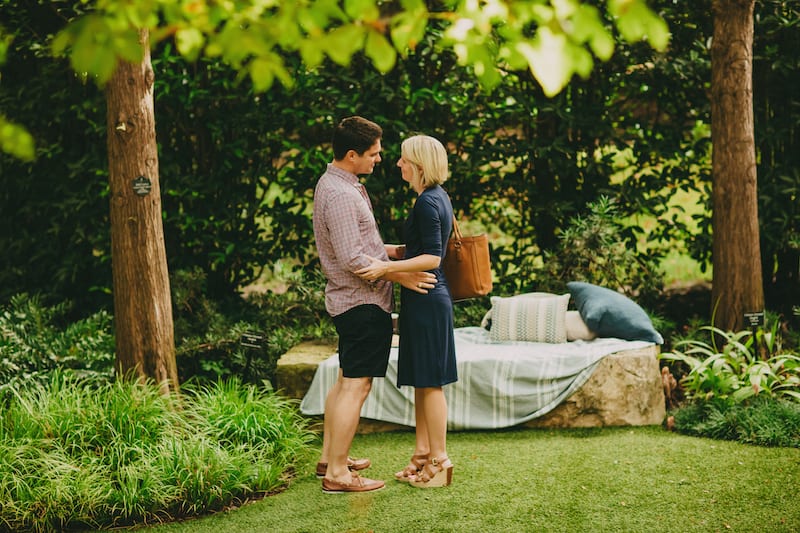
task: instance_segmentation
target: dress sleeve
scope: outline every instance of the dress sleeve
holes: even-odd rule
[[[442,241],[442,223],[440,212],[433,198],[423,195],[418,198],[414,208],[414,214],[420,234],[420,238],[422,245],[422,253],[441,257],[443,253],[444,245]]]

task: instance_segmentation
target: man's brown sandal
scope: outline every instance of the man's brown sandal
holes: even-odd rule
[[[374,491],[384,488],[385,484],[383,481],[366,478],[361,477],[357,472],[351,472],[351,483],[343,483],[325,478],[322,481],[322,487],[323,493],[330,494],[365,492]]]
[[[402,470],[394,474],[396,480],[403,482],[407,482],[419,474],[422,469],[428,462],[428,454],[415,454],[411,457],[409,465]]]
[[[367,458],[363,458],[355,459],[348,457],[347,461],[347,465],[350,471],[358,471],[363,470],[371,466],[371,461]],[[316,478],[321,479],[326,475],[328,463],[318,462],[316,466]]]

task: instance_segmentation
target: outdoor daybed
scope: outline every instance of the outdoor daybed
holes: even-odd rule
[[[647,315],[632,301],[613,291],[585,283],[569,283],[570,294],[559,295],[535,293],[506,298],[492,297],[492,308],[481,327],[456,328],[455,334],[459,381],[444,387],[448,405],[448,425],[450,429],[496,429],[524,424],[538,426],[648,425],[661,423],[665,415],[664,400],[657,358],[661,337],[653,328]],[[391,351],[388,371],[385,379],[376,379],[361,412],[363,418],[407,426],[414,426],[413,387],[396,387],[398,349],[395,345]],[[323,415],[325,398],[338,376],[338,354],[333,354],[319,364],[301,403],[301,412],[307,415]],[[575,302],[578,311],[567,311],[571,299]]]

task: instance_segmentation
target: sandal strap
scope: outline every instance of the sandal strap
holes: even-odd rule
[[[417,476],[420,481],[426,482],[430,481],[439,472],[444,471],[445,466],[449,461],[448,457],[441,459],[435,457],[430,459],[420,471],[419,475]]]
[[[416,454],[411,457],[409,464],[401,471],[395,474],[395,478],[403,480],[417,476],[421,470],[428,462],[428,454],[420,455]]]
[[[428,454],[425,455],[412,455],[409,467],[413,464],[417,471],[424,467],[424,466],[428,461]]]

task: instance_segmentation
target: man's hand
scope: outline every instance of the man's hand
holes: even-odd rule
[[[413,291],[423,294],[427,294],[429,289],[433,288],[437,280],[435,274],[428,272],[411,272],[407,273],[395,273],[396,279],[392,280]]]

